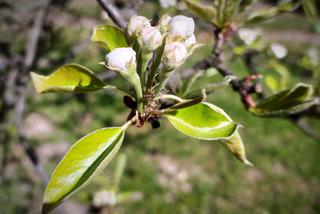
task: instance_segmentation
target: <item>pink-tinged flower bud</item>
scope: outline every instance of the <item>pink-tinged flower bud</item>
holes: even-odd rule
[[[160,31],[155,27],[148,26],[141,29],[141,42],[142,47],[146,48],[147,50],[152,51],[156,50],[162,43],[162,37]]]
[[[127,33],[128,31],[129,36],[138,36],[140,33],[143,27],[151,26],[150,22],[146,17],[140,16],[134,16],[130,18],[127,28]]]
[[[177,15],[179,16],[175,16],[170,20],[169,25],[169,32],[172,36],[176,36],[186,38],[191,36],[194,34],[195,24],[193,19],[182,15]]]
[[[188,55],[187,50],[183,44],[179,42],[173,42],[165,45],[164,53],[163,54],[163,64],[167,67],[172,69],[180,65],[184,62]]]
[[[131,48],[116,48],[106,55],[106,59],[107,65],[110,69],[120,71],[126,72],[136,68],[136,55],[135,51]]]

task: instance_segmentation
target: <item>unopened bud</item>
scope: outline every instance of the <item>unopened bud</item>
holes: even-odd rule
[[[173,6],[177,4],[177,0],[159,0],[161,7],[166,8],[171,7],[169,6]]]
[[[163,62],[166,67],[170,68],[174,68],[182,64],[186,58],[187,56],[187,50],[183,44],[178,42],[174,42],[166,44],[163,55],[164,57]]]
[[[274,54],[277,57],[275,58],[281,59],[285,57],[287,55],[288,51],[286,47],[281,44],[277,43],[273,43],[271,46],[271,49]]]
[[[129,36],[138,36],[140,33],[143,27],[151,26],[150,22],[146,17],[140,16],[134,16],[130,18],[127,28],[127,33],[128,31]]]
[[[172,18],[172,17],[166,14],[164,15],[163,15],[159,21],[160,32],[161,31],[163,33],[168,31],[169,29],[169,23]]]
[[[142,28],[141,33],[141,45],[145,48],[150,51],[153,51],[159,47],[162,43],[162,37],[160,31],[155,27],[147,26],[149,27],[146,27]]]
[[[170,21],[169,23],[170,33],[173,36],[177,36],[185,38],[192,36],[194,34],[195,24],[193,19],[182,15],[177,15],[179,16],[174,16]]]
[[[128,71],[134,68],[135,70],[136,66],[136,55],[135,51],[131,48],[116,48],[106,55],[106,59],[107,65],[109,68],[113,70]]]
[[[244,44],[251,45],[262,33],[261,31],[257,29],[242,28],[238,30],[238,34],[241,40],[242,40],[246,43]]]

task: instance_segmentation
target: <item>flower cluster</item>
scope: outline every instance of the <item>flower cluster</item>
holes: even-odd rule
[[[170,69],[174,69],[182,64],[198,45],[196,45],[196,39],[194,35],[195,24],[193,19],[182,15],[171,17],[165,14],[160,20],[158,26],[152,26],[150,22],[146,17],[140,16],[133,16],[130,20],[127,27],[127,33],[132,41],[137,41],[141,49],[146,53],[151,53],[158,49],[163,43],[165,38],[165,45],[162,58],[162,62],[164,66]],[[119,48],[115,49],[106,55],[107,66],[112,70],[131,71],[136,69],[136,50],[130,47],[126,48]]]

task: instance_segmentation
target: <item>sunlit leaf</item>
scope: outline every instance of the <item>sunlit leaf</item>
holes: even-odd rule
[[[274,7],[268,8],[264,8],[256,11],[249,15],[249,16],[246,21],[247,24],[252,24],[267,20],[281,14],[281,13],[293,11],[295,9],[296,9],[298,4],[289,2],[290,3],[284,3]]]
[[[123,47],[128,47],[127,41],[123,31],[116,27],[112,25],[104,25],[100,26],[95,26],[91,39],[94,42],[96,42],[109,51],[111,51],[116,48]]]
[[[48,76],[44,76],[31,72],[31,77],[33,81],[35,87],[38,93],[53,92],[88,92],[97,90],[101,89],[105,86],[103,82],[96,77],[94,73],[85,67],[77,64],[68,64],[61,67]]]
[[[276,92],[279,91],[280,87],[280,83],[279,82],[274,76],[270,75],[265,75],[264,80],[266,84],[272,91],[272,92]]]
[[[251,162],[247,160],[246,155],[245,148],[240,135],[237,130],[230,138],[225,140],[220,140],[232,154],[235,157],[242,162],[247,165],[252,165],[252,163]]]
[[[315,103],[315,100],[312,99],[313,91],[313,87],[310,85],[302,84],[298,84],[290,90],[285,90],[275,94],[262,100],[254,107],[249,109],[252,114],[259,116],[283,116],[297,113],[305,110],[316,104]]]
[[[221,109],[214,105],[209,103],[204,102],[198,104],[176,110],[177,111],[170,112],[165,115],[173,126],[178,130],[183,133],[191,137],[206,140],[216,140],[229,138],[236,130],[238,126],[235,122],[233,122],[229,116]]]
[[[103,169],[112,159],[120,147],[122,143],[126,126],[122,127],[113,127],[100,129],[82,138],[74,144],[56,168],[52,175],[44,195],[43,213],[46,213],[58,206],[62,201],[64,199],[92,179],[93,175]]]
[[[184,0],[188,8],[198,16],[211,23],[218,25],[218,23],[216,19],[217,17],[217,12],[215,8],[207,5],[203,5],[200,3],[196,1],[192,0]]]

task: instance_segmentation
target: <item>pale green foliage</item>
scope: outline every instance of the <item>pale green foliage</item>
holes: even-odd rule
[[[316,104],[316,100],[312,99],[313,93],[313,87],[310,85],[302,84],[298,84],[291,89],[282,91],[272,95],[262,100],[254,107],[250,109],[250,112],[258,116],[283,116],[292,114],[300,112],[305,110]]]
[[[82,138],[74,144],[57,167],[53,173],[45,191],[43,212],[48,212],[60,204],[62,200],[89,181],[92,177],[94,173],[96,173],[109,163],[120,147],[123,140],[125,127],[113,127],[100,129]]]
[[[195,105],[180,109],[174,111],[166,114],[166,116],[170,122],[176,129],[185,134],[192,137],[204,140],[216,140],[230,137],[236,130],[238,125],[231,120],[226,114],[223,110],[212,104],[208,103],[201,103]]]
[[[32,72],[31,75],[34,85],[38,93],[53,92],[84,92],[95,91],[101,89],[105,86],[103,82],[97,78],[93,72],[83,66],[76,64],[68,64],[61,67],[54,72],[48,76],[43,76]]]
[[[91,40],[98,43],[103,47],[109,51],[111,51],[116,48],[121,47],[128,47],[128,45],[125,36],[122,31],[118,28],[114,26],[110,25],[104,25],[100,26],[95,27],[92,35]]]

